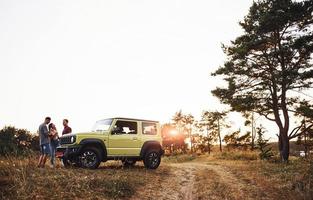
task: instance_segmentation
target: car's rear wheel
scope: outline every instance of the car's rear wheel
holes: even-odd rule
[[[154,169],[158,168],[158,167],[160,164],[161,160],[161,156],[158,150],[149,150],[145,155],[143,162],[144,162],[144,166],[149,169]]]
[[[85,147],[81,152],[79,156],[79,160],[80,166],[84,168],[95,169],[100,165],[101,161],[100,152],[97,148],[91,147]]]
[[[137,160],[131,159],[124,159],[126,160],[122,160],[123,166],[126,167],[130,167],[135,165],[136,161]]]

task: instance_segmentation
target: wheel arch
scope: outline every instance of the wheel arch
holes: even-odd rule
[[[106,161],[107,159],[107,151],[105,143],[101,140],[99,139],[92,138],[88,139],[84,139],[80,141],[82,142],[78,143],[81,145],[81,150],[80,150],[81,152],[84,148],[89,147],[95,147],[99,149],[101,154],[101,159],[102,161]]]
[[[163,152],[162,147],[159,141],[148,141],[144,142],[144,143],[141,149],[140,156],[143,160],[145,156],[145,155],[149,149],[156,149],[160,151],[160,155],[163,155]]]

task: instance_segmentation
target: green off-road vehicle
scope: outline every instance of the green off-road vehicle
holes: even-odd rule
[[[56,156],[62,159],[64,165],[67,166],[71,165],[76,166],[93,169],[97,168],[101,162],[104,162],[108,160],[121,160],[124,166],[132,166],[138,161],[143,160],[144,166],[149,169],[156,169],[160,164],[163,153],[160,126],[159,122],[155,121],[126,118],[110,118],[108,119],[100,120],[96,122],[92,131],[93,132],[71,134],[63,135],[60,139],[60,145],[57,149]]]

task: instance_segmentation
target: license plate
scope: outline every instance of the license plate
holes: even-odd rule
[[[64,153],[62,152],[56,152],[56,157],[60,158],[63,157]]]

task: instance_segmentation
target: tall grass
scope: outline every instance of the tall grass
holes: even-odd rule
[[[215,153],[214,152],[214,157],[218,159],[227,160],[257,160],[258,158],[258,153],[255,151],[239,151],[233,150],[235,151],[226,151]]]
[[[47,164],[46,168],[36,168],[36,158],[30,157],[25,159],[15,158],[0,158],[0,199],[126,199],[134,195],[137,189],[145,185],[146,182],[153,180],[153,176],[159,176],[162,172],[166,175],[166,171],[159,170],[159,172],[147,170],[141,165],[137,165],[132,168],[123,169],[120,163],[115,162],[107,163],[101,166],[100,169],[94,170],[75,168],[63,168],[63,167],[51,169]]]
[[[163,162],[172,163],[179,163],[191,161],[197,158],[198,157],[194,155],[184,154],[180,154],[182,155],[177,155],[167,156],[163,158]]]

